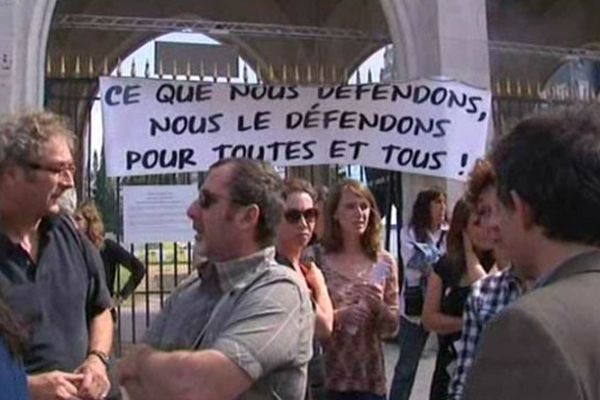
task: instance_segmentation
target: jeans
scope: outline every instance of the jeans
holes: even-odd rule
[[[394,375],[390,392],[389,400],[409,400],[421,355],[425,346],[429,333],[425,331],[421,324],[415,324],[401,316],[400,321],[399,336],[400,354],[395,368]]]
[[[373,393],[365,392],[347,392],[327,391],[327,400],[386,400],[384,396],[378,395]]]

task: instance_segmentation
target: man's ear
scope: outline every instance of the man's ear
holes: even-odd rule
[[[533,211],[531,206],[514,190],[510,192],[511,197],[514,207],[514,211],[523,228],[526,230],[532,229],[535,224],[535,220],[533,215]]]
[[[255,204],[250,204],[252,205],[245,206],[243,210],[240,214],[239,222],[242,229],[247,229],[254,230],[258,223],[260,215],[260,208]]]

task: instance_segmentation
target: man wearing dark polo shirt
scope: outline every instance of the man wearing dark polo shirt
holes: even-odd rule
[[[119,370],[120,380],[133,400],[172,399],[244,399],[271,399],[302,400],[306,392],[307,364],[311,357],[314,319],[308,291],[295,272],[276,263],[274,245],[275,231],[280,221],[283,207],[281,178],[266,164],[246,159],[228,159],[217,162],[210,169],[197,201],[193,202],[188,211],[201,242],[200,252],[208,259],[198,269],[197,275],[179,286],[169,298],[162,312],[154,321],[145,338],[147,345],[138,345],[121,364]]]
[[[23,357],[28,376],[28,388],[33,399],[99,399],[105,397],[111,387],[107,375],[107,358],[111,348],[113,327],[109,310],[110,298],[102,277],[99,255],[85,239],[79,235],[66,217],[59,215],[58,200],[64,191],[72,187],[74,169],[72,156],[74,137],[62,120],[54,114],[40,112],[11,117],[0,123],[0,293],[22,324],[27,335],[27,342]]]

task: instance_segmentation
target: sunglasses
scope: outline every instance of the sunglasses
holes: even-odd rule
[[[287,222],[291,224],[296,224],[300,222],[301,218],[305,219],[306,223],[311,223],[315,222],[318,217],[319,213],[316,208],[310,208],[302,211],[297,209],[290,209],[284,212],[284,217]]]

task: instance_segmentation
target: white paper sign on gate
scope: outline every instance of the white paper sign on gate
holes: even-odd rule
[[[325,164],[357,164],[391,170],[464,180],[474,161],[484,154],[490,111],[490,92],[450,80],[422,79],[406,82],[327,86],[267,85],[215,83],[192,81],[170,81],[150,79],[102,77],[100,83],[107,169],[108,176],[124,176],[206,170],[213,162],[226,157],[245,157],[263,159],[282,166]]]

